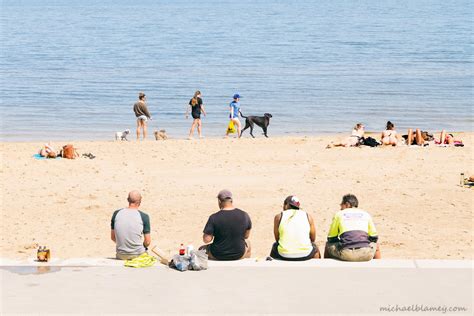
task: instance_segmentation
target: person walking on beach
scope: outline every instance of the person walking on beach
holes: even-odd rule
[[[381,255],[379,247],[377,232],[371,216],[365,211],[358,208],[358,200],[353,194],[348,194],[343,196],[340,206],[341,210],[337,212],[333,218],[329,231],[325,248],[324,258],[331,258],[346,261],[369,261],[373,258],[380,259]]]
[[[116,258],[122,260],[126,260],[135,258],[146,252],[151,242],[150,229],[150,220],[148,215],[138,209],[141,203],[142,198],[140,193],[137,191],[131,191],[127,198],[129,205],[114,212],[111,221],[111,238],[116,244]]]
[[[237,260],[245,258],[250,258],[251,254],[250,242],[248,240],[252,226],[251,220],[248,214],[244,211],[234,207],[233,202],[232,193],[227,190],[223,190],[218,193],[218,205],[220,210],[210,216],[203,230],[203,240],[206,245],[200,247],[199,250],[206,250],[209,259],[218,260]]]
[[[321,258],[319,250],[315,243],[316,231],[312,216],[307,213],[300,208],[300,201],[296,196],[290,195],[283,201],[283,211],[275,216],[274,221],[274,234],[276,242],[272,246],[270,257],[281,260],[296,261],[302,261],[312,259],[317,259]]]
[[[229,104],[230,112],[229,118],[237,127],[237,135],[239,139],[241,135],[241,124],[239,119],[240,111],[240,100],[241,96],[237,93],[233,95],[233,101]],[[228,137],[229,131],[226,132],[226,137]]]
[[[145,140],[147,135],[147,121],[148,119],[152,120],[152,118],[148,110],[148,108],[146,102],[146,96],[143,92],[139,92],[139,100],[135,103],[133,108],[135,115],[137,119],[137,127],[136,132],[137,140],[141,139],[140,138],[140,130],[142,130],[143,134],[143,140]]]
[[[189,108],[191,108],[191,114],[193,118],[193,122],[190,130],[188,138],[191,139],[193,135],[195,127],[197,126],[197,127],[199,138],[202,138],[202,131],[201,112],[206,116],[205,108],[204,107],[201,96],[201,92],[197,90],[194,94],[193,98],[189,101],[189,106],[191,107],[187,107],[186,114],[186,119],[188,118]]]

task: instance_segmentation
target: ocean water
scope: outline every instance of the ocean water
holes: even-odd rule
[[[136,128],[132,107],[140,90],[147,94],[149,108],[154,118],[149,129],[165,129],[174,138],[185,138],[192,120],[184,118],[186,107],[195,90],[201,90],[208,116],[203,119],[204,135],[210,137],[222,136],[226,129],[229,103],[235,91],[241,94],[242,112],[246,115],[273,114],[268,135],[310,135],[349,131],[356,122],[364,122],[369,130],[383,130],[387,120],[392,120],[400,131],[410,127],[430,130],[473,131],[473,1],[355,1],[278,0],[274,1],[221,1],[214,0],[192,1],[38,1],[4,0],[1,4],[1,57],[0,61],[1,141],[102,139],[112,139],[114,132]],[[262,137],[259,129],[255,134]]]

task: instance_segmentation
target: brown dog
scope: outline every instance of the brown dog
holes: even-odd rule
[[[166,134],[166,130],[161,130],[159,131],[154,131],[155,139],[158,140],[164,140],[168,139],[167,135]]]

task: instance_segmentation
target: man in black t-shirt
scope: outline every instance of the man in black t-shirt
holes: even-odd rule
[[[199,249],[205,249],[208,255],[209,259],[220,260],[236,260],[246,258],[250,258],[251,252],[250,242],[248,240],[252,224],[249,215],[245,212],[233,206],[232,193],[227,190],[221,190],[217,197],[220,210],[210,216],[205,226],[203,233],[203,240],[206,244]]]

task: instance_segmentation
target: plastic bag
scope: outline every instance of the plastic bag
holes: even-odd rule
[[[208,266],[208,256],[204,250],[197,250],[199,251],[192,250],[189,255],[174,255],[168,267],[174,268],[180,271],[195,270],[195,271],[206,270]]]
[[[188,270],[190,263],[190,257],[188,256],[178,255],[174,255],[170,263],[170,267],[174,268],[180,271],[184,271]]]
[[[206,270],[208,266],[208,256],[204,250],[197,250],[199,251],[192,250],[190,253],[190,269],[197,271],[202,270]]]
[[[236,129],[234,125],[234,122],[231,120],[228,125],[227,130],[227,134],[229,134],[236,133]]]

